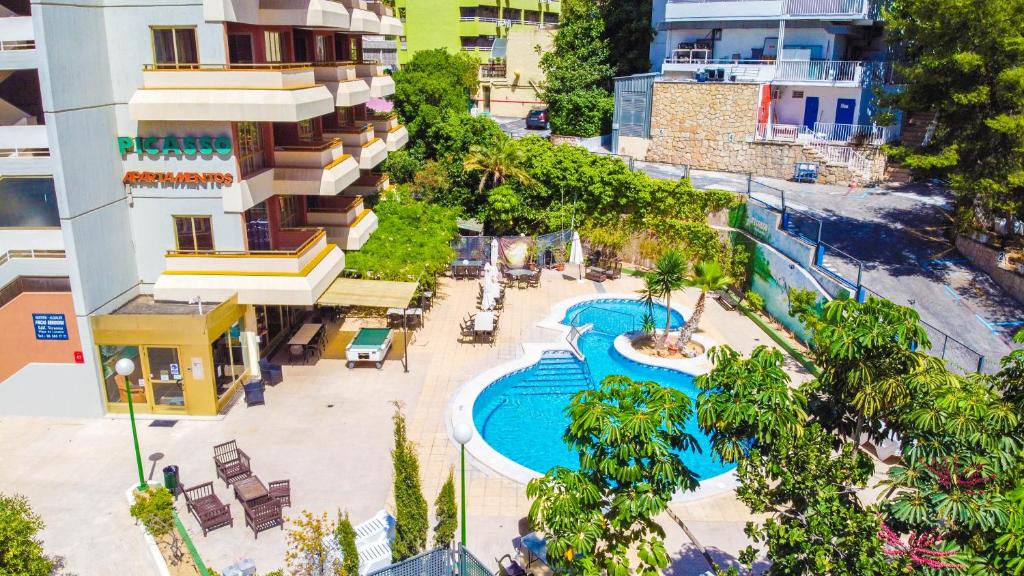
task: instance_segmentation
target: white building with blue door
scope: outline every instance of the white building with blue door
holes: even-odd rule
[[[815,133],[835,141],[863,137],[874,140],[893,140],[897,131],[874,127],[876,111],[872,87],[884,79],[886,48],[878,1],[870,0],[659,0],[654,3],[653,22],[658,34],[651,47],[652,62],[665,81],[754,82],[771,87],[764,93],[758,109],[759,139],[808,139]]]

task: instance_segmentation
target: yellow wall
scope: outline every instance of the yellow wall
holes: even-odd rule
[[[508,45],[506,63],[506,77],[502,79],[482,79],[475,98],[478,108],[483,109],[483,86],[488,85],[491,89],[491,103],[490,114],[494,116],[525,117],[530,110],[544,106],[538,95],[537,88],[541,87],[545,78],[539,64],[542,54],[552,49],[555,30],[551,28],[532,28],[511,29],[508,38]],[[536,50],[539,45],[540,53]]]
[[[168,412],[186,413],[190,415],[216,415],[237,390],[228,390],[222,397],[219,404],[216,396],[215,375],[211,347],[212,343],[240,319],[245,317],[247,306],[237,304],[237,298],[233,297],[205,315],[172,315],[116,314],[91,317],[92,330],[96,345],[147,346],[177,347],[181,366],[186,406],[179,410],[163,408]],[[202,378],[195,377],[192,370],[193,359],[201,359],[203,366]],[[127,412],[127,405],[120,403],[107,403],[108,412]],[[148,404],[134,405],[136,412],[150,412]],[[103,377],[101,372],[100,381],[102,386]]]

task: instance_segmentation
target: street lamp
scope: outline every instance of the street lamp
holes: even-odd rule
[[[148,486],[145,480],[137,434],[129,376],[135,373],[135,363],[129,358],[122,358],[115,363],[115,372],[124,378],[125,393],[127,397],[135,454],[139,479],[138,491],[146,491]]]
[[[465,445],[473,438],[474,432],[472,424],[461,422],[455,425],[453,432],[453,436],[456,442],[460,444],[460,456],[461,518],[460,526],[461,528],[461,545],[465,549],[466,541],[466,504],[465,471]]]

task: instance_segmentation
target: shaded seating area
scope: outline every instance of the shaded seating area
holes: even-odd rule
[[[598,251],[594,258],[587,258],[586,267],[585,278],[596,282],[603,282],[606,280],[614,280],[621,277],[622,266],[621,262],[616,259],[608,258],[602,258]]]

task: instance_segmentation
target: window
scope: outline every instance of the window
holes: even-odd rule
[[[253,63],[252,35],[247,34],[228,34],[229,59],[230,63],[238,63],[240,64]]]
[[[399,18],[401,22],[405,22],[406,20],[406,8],[399,8],[398,11],[399,14]]]
[[[265,201],[245,211],[245,218],[247,237],[247,249],[251,251],[269,251],[271,248],[268,213]]]
[[[337,108],[336,107],[338,122],[340,126],[345,126],[353,124],[355,121],[354,112],[351,107],[341,107]]]
[[[182,67],[191,68],[198,63],[198,54],[195,28],[151,28],[154,51],[154,63],[161,67]]]
[[[262,134],[262,127],[259,123],[251,122],[238,122],[237,127],[238,155],[242,178],[262,170],[265,166],[264,145]]]
[[[300,220],[301,212],[297,196],[279,196],[280,211],[279,214],[280,218],[279,223],[280,228],[294,228],[299,226]]]
[[[477,17],[477,7],[460,7],[460,20],[465,21],[474,21]]]
[[[104,385],[108,403],[127,403],[128,399],[125,387],[125,379],[116,373],[115,368],[116,362],[123,358],[129,359],[134,363],[135,369],[133,373],[127,377],[131,398],[134,404],[143,404],[147,402],[144,381],[142,377],[142,364],[138,346],[128,346],[100,345],[99,350],[101,371],[104,379]]]
[[[212,344],[212,355],[214,367],[217,399],[220,399],[246,371],[241,338],[242,327],[241,321],[237,321]]]
[[[275,31],[264,31],[265,53],[265,62],[272,63],[282,62],[282,33]]]
[[[544,14],[544,23],[551,25],[557,25],[559,22],[559,14],[557,13],[549,12]]]
[[[513,24],[522,24],[523,21],[522,14],[523,13],[521,9],[506,8],[503,12],[504,18],[508,20]]]
[[[540,11],[530,10],[524,10],[524,22],[528,24],[537,24],[541,23],[541,15]]]
[[[407,42],[407,38],[405,36],[401,36],[400,39],[401,49],[404,50],[408,50]]]
[[[60,228],[60,222],[53,178],[37,177],[5,177],[0,178],[0,228]]]
[[[322,35],[316,35],[314,38],[314,62],[325,62],[328,60],[327,51],[327,38]]]
[[[205,251],[210,251],[214,249],[212,230],[211,217],[207,216],[174,216],[177,250],[186,252]]]
[[[302,142],[312,142],[315,138],[315,127],[312,119],[305,119],[307,120],[302,120],[297,123],[298,139]]]

